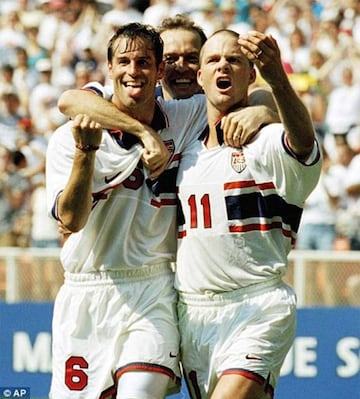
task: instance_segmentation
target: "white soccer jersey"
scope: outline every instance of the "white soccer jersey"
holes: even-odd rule
[[[188,100],[176,101],[158,101],[152,126],[159,130],[164,141],[172,154],[167,170],[154,182],[150,183],[146,177],[146,172],[138,161],[141,154],[141,148],[131,134],[120,132],[112,132],[104,131],[101,145],[96,155],[96,171],[94,177],[94,205],[86,225],[81,231],[71,234],[61,252],[61,260],[65,271],[86,273],[95,271],[114,270],[150,264],[174,261],[176,250],[176,177],[181,151],[200,134],[206,124],[206,110],[204,96],[198,95]],[[71,171],[74,152],[74,142],[71,131],[71,121],[63,127],[57,130],[50,139],[47,156],[47,175],[48,207],[56,218],[56,198],[64,188]]]
[[[224,146],[207,149],[200,139],[183,152],[177,180],[178,193],[182,208],[179,223],[176,286],[180,291],[190,293],[221,292],[233,290],[259,282],[281,277],[286,272],[287,256],[295,240],[305,199],[316,185],[320,172],[321,164],[317,146],[314,161],[311,165],[304,165],[292,156],[285,142],[282,124],[272,124],[262,129],[255,141],[239,150]]]

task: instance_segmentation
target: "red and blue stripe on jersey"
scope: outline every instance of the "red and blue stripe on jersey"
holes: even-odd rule
[[[295,242],[296,234],[298,230],[302,213],[302,208],[288,203],[278,195],[272,182],[264,182],[259,184],[252,180],[226,182],[223,186],[225,203],[228,222],[228,228],[230,233],[245,233],[257,231],[265,232],[277,229],[282,230],[282,234],[286,237],[291,239],[293,245]],[[184,238],[186,234],[184,214],[179,200],[178,222],[179,226],[179,238]],[[206,227],[211,228],[211,224]]]

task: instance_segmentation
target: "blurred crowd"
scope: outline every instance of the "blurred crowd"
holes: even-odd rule
[[[308,106],[325,158],[322,177],[317,188],[306,203],[298,244],[299,249],[313,249],[360,250],[360,0],[322,0],[317,1],[271,0],[256,1],[234,0],[101,0],[0,0],[0,246],[43,247],[59,247],[61,242],[57,226],[47,215],[44,177],[47,142],[54,129],[67,120],[59,111],[56,104],[60,93],[69,88],[79,88],[88,82],[95,80],[107,83],[106,62],[107,41],[119,25],[133,21],[145,22],[157,26],[163,18],[181,13],[189,15],[208,35],[220,28],[230,28],[241,34],[253,29],[271,34],[278,42],[282,51],[284,65],[295,88]],[[265,84],[259,77],[254,85],[260,86]]]

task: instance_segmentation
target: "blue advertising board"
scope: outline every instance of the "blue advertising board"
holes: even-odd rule
[[[311,398],[334,399],[355,397],[360,394],[360,308],[350,308],[310,308],[298,310],[297,332],[294,344],[283,366],[275,397],[279,399],[298,399]]]
[[[276,399],[292,399],[315,398],[337,399],[345,397],[353,397],[360,392],[360,308],[307,308],[298,310],[298,322],[295,342],[283,366],[280,380],[275,395]],[[10,304],[0,303],[0,399],[12,397],[38,399],[47,397],[51,375],[51,320],[53,303],[30,303]],[[172,399],[189,398],[184,387],[182,393],[169,397]]]

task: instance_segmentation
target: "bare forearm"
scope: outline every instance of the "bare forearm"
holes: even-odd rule
[[[245,35],[239,36],[239,42],[244,53],[250,61],[255,62],[263,78],[269,86],[272,92],[280,118],[286,132],[289,145],[293,152],[299,157],[304,159],[312,152],[314,141],[314,132],[312,120],[305,106],[292,87],[282,64],[280,49],[275,39],[270,35],[266,35],[260,32],[252,31]]]
[[[95,162],[96,152],[99,148],[102,137],[102,129],[99,124],[87,115],[79,114],[75,116],[71,129],[75,144],[75,150],[72,167],[69,179],[58,201],[58,213],[61,221],[64,227],[73,232],[78,231],[84,227],[87,222],[92,206],[92,199],[93,177],[95,169]]]
[[[312,121],[307,108],[295,92],[286,76],[281,81],[276,83],[272,88],[274,97],[279,113],[280,117],[285,129],[289,145],[293,152],[301,158],[306,158],[311,153],[314,142],[314,130]]]
[[[280,122],[278,111],[276,104],[271,91],[269,89],[261,88],[255,88],[249,92],[249,96],[248,100],[250,106],[257,106],[261,105],[267,107],[269,115],[271,119],[270,122]]]
[[[74,89],[65,91],[60,97],[58,102],[58,106],[61,112],[72,118],[79,114],[87,114],[95,121],[99,123],[104,129],[120,129],[131,133],[140,138],[144,130],[144,125],[121,111],[111,102],[95,94],[85,90]]]
[[[58,205],[58,211],[61,222],[66,228],[73,232],[78,231],[84,227],[86,223],[92,207],[92,181],[94,169],[95,152],[90,153],[86,153],[76,150],[72,171],[68,183],[59,198]]]

